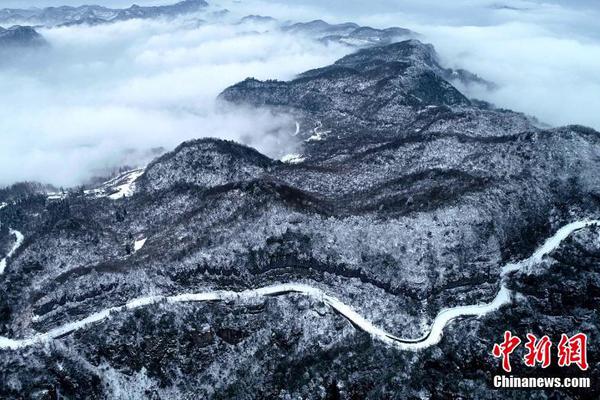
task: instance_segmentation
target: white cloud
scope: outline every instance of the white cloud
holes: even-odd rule
[[[294,144],[295,123],[282,116],[274,116],[269,113],[240,110],[220,110],[214,102],[223,89],[248,77],[289,79],[299,72],[330,63],[347,52],[346,48],[320,44],[307,38],[272,32],[256,32],[257,26],[248,27],[230,23],[207,24],[196,27],[188,21],[132,21],[95,27],[75,27],[46,29],[41,32],[51,42],[51,48],[27,59],[18,59],[4,66],[0,73],[0,169],[0,186],[19,180],[35,180],[61,185],[78,184],[98,173],[125,163],[147,162],[152,148],[171,149],[184,140],[201,137],[220,137],[246,143],[271,156],[278,157],[289,152]]]
[[[600,78],[597,67],[600,63],[600,43],[579,40],[572,37],[557,37],[554,33],[538,27],[522,23],[510,23],[489,27],[437,27],[428,29],[427,34],[438,46],[440,52],[447,63],[465,67],[499,84],[498,90],[491,92],[474,92],[469,94],[475,97],[483,98],[499,106],[524,112],[536,116],[542,121],[552,125],[579,124],[588,125],[600,130]]]

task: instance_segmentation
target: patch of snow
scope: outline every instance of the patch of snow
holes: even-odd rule
[[[142,249],[145,244],[147,240],[147,238],[142,238],[144,239],[136,240],[134,243],[134,253]]]
[[[292,164],[296,164],[301,163],[305,161],[305,158],[300,154],[294,153],[284,155],[281,159],[282,162]]]
[[[135,181],[144,173],[144,169],[141,169],[132,171],[125,176],[125,183],[114,187],[115,192],[107,196],[111,199],[115,200],[120,199],[125,197],[129,197],[133,195],[135,190]]]
[[[47,193],[47,199],[50,200],[61,200],[65,198],[66,198],[67,194],[63,192],[50,192],[52,193]]]
[[[417,111],[417,114],[421,114],[426,112],[432,109],[438,108],[438,106],[434,105],[428,105],[423,108]]]
[[[315,141],[320,141],[324,139],[326,134],[329,133],[330,133],[330,131],[327,131],[323,132],[314,132],[310,137],[305,140],[306,142]]]
[[[135,190],[135,181],[143,174],[145,169],[141,168],[125,172],[103,183],[96,188],[84,190],[84,195],[97,198],[107,197],[113,200],[117,200],[125,197],[129,197],[133,195]]]
[[[322,124],[320,121],[316,124],[318,125],[313,129],[313,133],[310,137],[305,140],[306,142],[315,141],[319,141],[324,140],[327,135],[331,133],[330,129],[326,131],[321,131]]]

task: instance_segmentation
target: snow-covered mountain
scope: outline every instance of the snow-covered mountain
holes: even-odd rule
[[[545,130],[528,116],[466,97],[452,83],[488,84],[476,75],[443,67],[432,46],[412,40],[361,49],[329,66],[306,72],[289,81],[245,80],[223,91],[220,101],[292,115],[290,134],[299,139],[296,154],[283,163],[237,143],[213,139],[189,140],[141,170],[129,171],[93,189],[48,194],[25,191],[18,196],[3,192],[5,206],[0,209],[0,257],[6,261],[0,285],[0,398],[55,398],[59,396],[97,398],[398,398],[517,398],[529,395],[528,391],[489,391],[489,383],[500,368],[490,349],[507,328],[523,337],[527,332],[559,338],[561,333],[585,332],[591,339],[600,336],[597,305],[600,300],[598,217],[600,213],[600,133],[578,125]],[[318,21],[310,30],[342,38],[360,29],[350,23],[330,29]],[[539,395],[582,399],[599,397],[597,386],[583,393],[565,388]],[[516,364],[515,375],[577,375],[577,370],[532,369]],[[590,376],[598,376],[600,351],[596,342],[589,341]],[[426,344],[398,346],[391,342]]]
[[[315,20],[310,22],[300,23],[295,23],[284,26],[283,29],[286,32],[307,34],[320,39],[325,43],[333,41],[357,47],[361,47],[390,44],[399,40],[417,36],[417,34],[407,29],[395,27],[383,29],[379,29],[363,26],[353,23],[330,24],[322,20]]]
[[[21,9],[0,9],[0,24],[19,23],[26,23],[32,25],[44,25],[48,26],[82,24],[96,25],[102,23],[119,21],[136,18],[172,17],[201,10],[208,5],[204,0],[185,0],[171,5],[157,6],[142,6],[136,5],[123,9],[114,9],[96,5],[87,5],[75,7],[69,6]]]

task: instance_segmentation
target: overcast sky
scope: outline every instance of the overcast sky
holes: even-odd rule
[[[223,137],[246,143],[273,157],[278,157],[295,145],[286,133],[280,134],[290,122],[279,116],[237,110],[225,116],[215,111],[214,99],[224,88],[246,77],[288,79],[305,70],[329,64],[350,50],[345,48],[320,44],[301,37],[284,36],[234,23],[239,17],[250,14],[270,15],[283,20],[305,21],[318,18],[333,22],[351,21],[378,27],[398,26],[412,29],[422,34],[424,41],[432,43],[446,66],[467,69],[497,84],[498,90],[466,93],[472,97],[482,98],[499,106],[527,113],[552,126],[575,123],[600,128],[600,1],[471,0],[436,1],[430,0],[310,0],[296,1],[264,0],[220,0],[211,2],[213,9],[226,8],[231,11],[229,22],[192,27],[184,21],[129,21],[97,27],[77,27],[40,30],[51,44],[50,52],[37,58],[0,60],[0,186],[23,180],[34,180],[63,185],[75,185],[118,165],[143,163],[148,160],[148,152],[157,147],[171,149],[184,140],[205,136]],[[0,0],[0,7],[22,7],[88,3],[92,1],[48,0]],[[129,1],[109,0],[95,3],[110,6],[130,6]],[[139,5],[169,3],[164,1],[137,1]]]
[[[151,0],[150,1],[144,0],[137,1],[119,0],[99,0],[95,1],[75,0],[0,0],[0,7],[5,8],[14,8],[43,7],[67,5],[77,6],[85,4],[95,4],[110,7],[127,7],[133,4],[144,5],[150,5],[169,4],[177,1]]]

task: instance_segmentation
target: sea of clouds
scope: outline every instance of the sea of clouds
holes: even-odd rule
[[[50,47],[0,62],[0,186],[23,180],[32,180],[67,186],[78,184],[123,165],[136,166],[147,162],[162,150],[170,150],[183,141],[201,137],[217,137],[242,142],[276,158],[290,152],[295,144],[295,124],[284,116],[273,115],[269,112],[222,106],[215,101],[221,90],[248,77],[288,79],[305,70],[328,64],[347,53],[348,48],[332,45],[327,46],[303,36],[281,34],[264,25],[242,24],[226,19],[199,24],[195,19],[183,18],[175,21],[135,20],[93,27],[84,26],[43,29],[39,32],[49,41]]]
[[[497,90],[472,92],[467,95],[490,101],[499,106],[528,113],[551,125],[578,123],[600,129],[600,30],[597,23],[600,13],[600,5],[594,2],[580,1],[569,2],[456,0],[452,2],[421,0],[327,1],[224,0],[214,1],[209,12],[195,17],[205,20],[203,24],[190,16],[173,21],[155,20],[134,20],[93,27],[66,27],[39,30],[50,43],[48,49],[24,55],[14,55],[0,60],[0,186],[23,180],[32,180],[67,186],[79,184],[122,165],[141,166],[159,152],[171,149],[184,140],[209,136],[237,140],[276,158],[294,150],[294,123],[288,117],[236,108],[224,109],[214,101],[216,96],[228,86],[248,77],[288,79],[305,70],[329,64],[350,51],[347,47],[323,44],[306,37],[282,33],[269,24],[238,24],[239,18],[249,14],[271,15],[281,20],[305,21],[318,18],[333,22],[353,21],[377,27],[399,26],[412,29],[422,34],[425,41],[433,43],[447,66],[465,68],[497,84]],[[227,17],[216,16],[211,12],[224,8],[231,10]],[[18,1],[43,6],[60,1]],[[115,0],[110,5],[125,5],[127,1]]]

